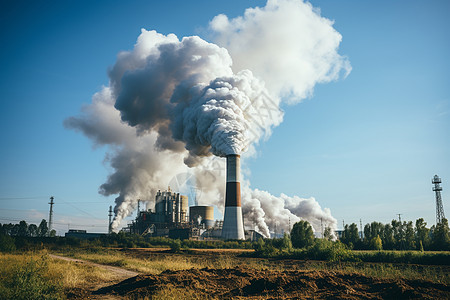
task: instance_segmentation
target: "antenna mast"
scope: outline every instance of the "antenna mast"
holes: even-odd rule
[[[436,224],[441,223],[443,218],[445,218],[443,205],[441,195],[442,187],[440,186],[441,180],[442,179],[437,176],[439,175],[435,175],[432,180],[433,185],[434,183],[433,191],[435,191],[436,195]]]

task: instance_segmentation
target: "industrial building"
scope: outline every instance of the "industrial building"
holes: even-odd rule
[[[139,211],[136,219],[130,224],[123,231],[135,234],[155,236],[160,236],[183,239],[207,239],[219,236],[216,231],[221,229],[221,222],[214,222],[214,208],[211,206],[192,206],[188,208],[188,197],[172,191],[169,186],[167,191],[158,191],[155,197],[155,210],[150,210]]]

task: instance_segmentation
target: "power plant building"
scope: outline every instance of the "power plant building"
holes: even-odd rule
[[[155,209],[152,211],[151,209],[138,212],[136,219],[130,224],[123,231],[135,234],[155,236],[164,236],[172,238],[187,239],[191,238],[198,239],[202,239],[201,235],[208,230],[212,230],[214,226],[214,207],[210,206],[196,206],[188,207],[188,197],[171,191],[170,188],[166,191],[158,191],[155,197]]]

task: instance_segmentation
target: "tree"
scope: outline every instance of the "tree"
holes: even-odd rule
[[[379,235],[377,235],[377,237],[372,238],[370,245],[372,250],[381,250],[383,249],[382,245],[382,241]]]
[[[324,235],[323,238],[330,241],[334,238],[333,237],[331,229],[329,226],[326,226],[324,231]]]
[[[416,220],[415,228],[416,232],[415,236],[416,238],[416,246],[419,247],[419,251],[420,249],[420,243],[424,249],[429,249],[430,239],[429,237],[430,231],[426,226],[428,224],[425,222],[423,218],[420,218]]]
[[[48,227],[47,222],[45,219],[42,219],[42,220],[38,227],[38,235],[39,237],[43,237],[47,235],[48,231]]]
[[[436,250],[441,250],[446,251],[450,250],[450,231],[448,223],[448,220],[444,218],[441,222],[437,224],[433,233],[433,248]]]
[[[36,237],[38,232],[38,227],[34,224],[30,224],[28,227],[28,235],[32,237]]]
[[[400,250],[404,250],[405,248],[405,237],[404,230],[403,226],[401,222],[396,220],[392,220],[391,225],[392,223],[393,233],[395,244],[394,249]]]
[[[415,236],[414,227],[412,221],[406,222],[406,220],[403,224],[403,226],[405,229],[405,248],[408,250],[414,250],[415,248]]]
[[[303,248],[312,245],[314,241],[314,234],[311,225],[306,221],[300,220],[299,222],[295,223],[291,231],[291,237],[292,245],[296,248]]]
[[[281,250],[284,250],[291,251],[293,246],[292,247],[292,242],[288,234],[286,233],[284,233],[283,238],[281,244]]]
[[[367,248],[371,248],[371,244],[373,239],[380,236],[383,236],[384,232],[384,225],[381,223],[377,222],[373,222],[365,225],[364,230],[364,243]]]
[[[383,248],[387,250],[391,250],[394,249],[395,245],[395,242],[393,232],[393,228],[390,224],[386,224],[385,223],[382,237],[383,247]]]
[[[17,235],[22,237],[27,236],[28,236],[28,226],[26,222],[26,221],[23,220],[19,222],[19,225]]]
[[[359,244],[360,242],[360,238],[357,225],[353,223],[349,226],[350,225],[345,225],[343,234],[341,240],[341,242],[345,244],[351,248],[354,248],[354,246]]]

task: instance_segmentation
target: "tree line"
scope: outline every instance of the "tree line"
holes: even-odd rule
[[[348,246],[352,249],[359,250],[419,250],[450,251],[450,233],[448,220],[444,219],[439,223],[429,228],[423,218],[418,218],[413,225],[413,221],[405,221],[401,222],[393,219],[390,223],[385,224],[378,222],[373,222],[364,226],[363,237],[361,237],[356,224],[345,225],[341,236],[340,241]]]
[[[0,235],[5,235],[21,237],[44,237],[48,236],[52,237],[56,236],[56,231],[54,230],[49,231],[48,225],[46,220],[42,218],[42,220],[38,226],[35,224],[28,224],[23,220],[16,224],[9,223],[9,224],[0,224]]]

